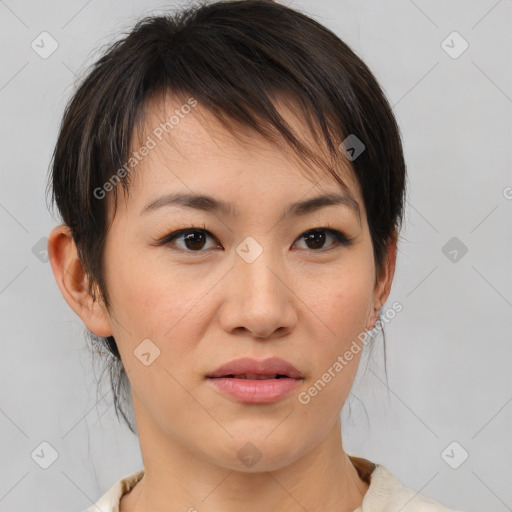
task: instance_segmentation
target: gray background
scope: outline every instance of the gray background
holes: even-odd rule
[[[511,0],[450,1],[355,1],[301,0],[292,3],[335,31],[365,60],[385,89],[402,129],[409,175],[407,218],[401,239],[397,273],[388,306],[398,300],[404,308],[386,327],[388,354],[388,391],[382,366],[381,350],[377,346],[367,371],[353,388],[350,416],[344,409],[344,440],[347,451],[385,465],[405,484],[454,508],[469,511],[512,510],[511,436],[512,398],[510,323],[512,309],[511,236],[512,202],[511,149],[512,59]],[[94,50],[145,14],[160,12],[168,4],[145,0],[115,1],[0,1],[2,67],[0,73],[1,138],[0,243],[1,386],[0,391],[0,511],[84,510],[122,476],[142,467],[138,441],[115,417],[109,387],[95,385],[102,367],[93,365],[83,337],[84,327],[60,295],[49,264],[37,250],[56,222],[48,212],[45,197],[46,174],[63,109],[72,91],[77,72],[95,56]],[[45,30],[59,43],[56,51],[44,60],[30,45]],[[54,447],[59,457],[45,470],[35,462],[43,441]],[[459,56],[465,42],[451,33],[456,30],[470,46]],[[452,237],[457,237],[455,245],[442,249]],[[469,249],[463,256],[461,243]]]

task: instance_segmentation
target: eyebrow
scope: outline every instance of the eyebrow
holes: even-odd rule
[[[239,214],[234,205],[207,195],[194,193],[182,193],[178,192],[164,195],[150,202],[141,210],[140,215],[168,206],[179,206],[214,213],[221,212],[229,216],[237,217]],[[356,214],[360,223],[361,219],[361,212],[358,202],[350,195],[335,193],[329,193],[290,204],[283,214],[283,218],[288,215],[295,216],[302,216],[318,210],[324,207],[342,205],[346,206]]]

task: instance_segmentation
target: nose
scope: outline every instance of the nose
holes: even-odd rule
[[[276,259],[270,257],[270,251],[264,251],[255,261],[249,262],[237,255],[235,262],[226,282],[224,303],[221,309],[220,320],[222,328],[229,334],[243,334],[261,339],[279,338],[288,334],[292,331],[297,320],[295,305],[296,301],[296,296],[290,286],[284,266],[278,263]]]

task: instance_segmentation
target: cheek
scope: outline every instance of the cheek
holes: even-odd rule
[[[203,335],[203,324],[198,319],[206,291],[213,286],[211,277],[199,275],[192,276],[192,267],[187,271],[175,269],[166,261],[146,256],[126,257],[115,268],[111,267],[110,279],[108,283],[115,314],[114,336],[117,342],[123,363],[128,375],[134,392],[151,412],[152,416],[160,419],[166,428],[186,429],[186,420],[183,425],[175,420],[178,410],[182,416],[202,414],[195,407],[190,395],[185,390],[190,374],[190,362],[199,341]],[[141,358],[143,353],[150,353],[147,366]],[[161,408],[162,403],[167,403],[169,407]]]
[[[366,328],[367,321],[373,304],[374,280],[374,271],[373,262],[367,255],[363,254],[353,258],[351,262],[347,261],[336,269],[329,272],[322,281],[324,285],[315,287],[312,300],[314,305],[315,312],[324,322],[339,343],[343,344],[349,338],[356,336]]]
[[[298,409],[304,416],[304,422],[312,422],[320,438],[325,434],[337,419],[352,387],[363,351],[363,343],[368,311],[371,304],[371,280],[364,288],[359,281],[350,285],[347,281],[342,289],[333,290],[317,310],[325,325],[312,333],[312,337],[316,342],[308,347],[313,370],[298,397]]]
[[[162,349],[167,338],[173,340],[173,349],[180,350],[180,343],[185,344],[198,335],[192,336],[192,332],[197,323],[191,321],[190,313],[193,312],[205,294],[213,285],[206,272],[203,276],[197,266],[194,271],[191,266],[187,268],[175,267],[165,257],[165,252],[158,249],[149,252],[135,251],[131,254],[129,248],[121,256],[120,251],[116,254],[112,253],[105,267],[105,277],[113,308],[114,337],[131,350],[143,340],[149,337]]]
[[[356,374],[363,347],[363,341],[369,315],[372,309],[374,285],[374,269],[371,255],[359,254],[349,261],[320,281],[306,303],[320,321],[310,322],[309,339],[316,340],[314,344],[307,347],[315,369],[312,381],[319,379],[326,383],[326,391],[322,391],[322,398],[316,402],[317,407],[323,405],[336,409],[342,405],[349,391]],[[319,386],[323,389],[321,382]]]
[[[362,276],[359,280],[356,275],[352,274],[350,278],[339,284],[338,290],[333,290],[329,301],[327,313],[333,326],[335,332],[343,334],[344,339],[349,333],[354,336],[354,330],[358,330],[356,334],[365,329],[370,309],[372,304],[373,292],[373,281]]]

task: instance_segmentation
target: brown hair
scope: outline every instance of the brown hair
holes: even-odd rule
[[[89,278],[89,293],[97,301],[96,288],[108,309],[109,299],[102,271],[103,246],[108,232],[106,203],[93,194],[129,159],[133,130],[144,125],[144,105],[160,91],[182,97],[192,96],[226,125],[239,123],[273,140],[276,130],[303,161],[309,160],[323,166],[343,185],[342,180],[324,158],[310,149],[291,129],[277,111],[273,100],[280,93],[290,96],[301,105],[320,147],[326,147],[332,162],[347,158],[340,149],[348,136],[354,136],[365,145],[364,151],[349,163],[362,192],[372,241],[377,272],[383,268],[388,243],[395,238],[402,222],[406,171],[399,130],[390,106],[372,73],[356,54],[331,31],[301,12],[269,0],[236,0],[193,5],[177,12],[143,18],[121,39],[111,44],[89,70],[66,107],[52,159],[49,186],[52,190],[52,205],[56,202],[64,223],[70,227],[82,265]],[[101,338],[89,333],[94,342],[111,354],[110,374],[116,412],[121,412],[130,429],[134,431],[123,410],[118,392],[126,386],[126,375],[113,337]],[[119,180],[126,194],[130,190],[128,173]],[[117,204],[117,187],[113,187],[114,208]]]

